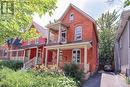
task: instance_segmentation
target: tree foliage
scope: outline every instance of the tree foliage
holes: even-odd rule
[[[130,5],[130,0],[125,0],[124,3],[124,7],[126,7]]]
[[[32,21],[32,16],[34,13],[35,12],[39,14],[41,16],[46,13],[49,13],[51,16],[53,12],[56,8],[56,4],[57,0],[1,0],[0,3],[3,3],[2,1],[7,1],[5,2],[11,1],[11,4],[13,1],[13,6],[8,10],[13,11],[15,12],[12,14],[2,14],[2,12],[1,10],[0,17],[0,43],[4,42],[7,38],[11,37],[15,37],[17,36],[22,37],[22,34],[24,30],[25,32],[28,26]],[[0,9],[3,10],[1,7],[3,6],[0,6]],[[3,4],[0,4],[1,5]]]
[[[107,64],[112,64],[113,59],[114,57],[114,53],[113,49],[114,45],[115,34],[118,27],[117,28],[118,20],[117,22],[118,18],[118,15],[116,11],[114,10],[113,12],[109,12],[109,11],[105,13],[103,13],[101,17],[98,18],[97,22],[99,30],[98,29],[99,35],[99,43],[100,41],[99,50],[99,62],[102,67]]]
[[[24,40],[35,39],[41,36],[41,34],[37,32],[38,31],[34,28],[29,29],[27,32],[23,33],[23,35],[22,35]]]

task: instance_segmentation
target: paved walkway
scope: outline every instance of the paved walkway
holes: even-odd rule
[[[122,76],[113,74],[114,73],[104,73],[100,74],[99,73],[95,74],[95,75],[91,77],[86,81],[85,82],[82,87],[130,87],[130,86],[128,86],[125,82],[125,80]]]

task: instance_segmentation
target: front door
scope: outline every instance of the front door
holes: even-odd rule
[[[80,63],[80,59],[81,53],[80,49],[73,49],[72,52],[72,62],[77,64]]]

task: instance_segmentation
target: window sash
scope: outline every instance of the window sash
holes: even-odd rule
[[[73,63],[80,63],[81,53],[80,49],[74,49],[72,52],[72,59]]]
[[[79,26],[75,28],[75,40],[82,40],[82,28],[83,27]]]
[[[61,34],[61,42],[66,42],[66,31],[62,31]]]

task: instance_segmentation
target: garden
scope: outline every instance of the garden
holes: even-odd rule
[[[31,69],[32,70],[25,70],[20,68],[23,66],[23,65],[21,61],[0,61],[0,87],[79,87],[81,83],[81,80],[83,76],[83,74],[82,70],[79,70],[79,67],[77,65],[73,64],[66,64],[64,67],[64,71],[58,69],[57,70],[55,66],[48,69],[43,65],[38,65]]]

